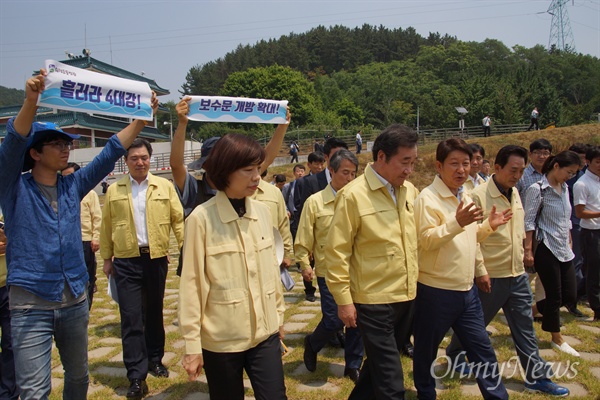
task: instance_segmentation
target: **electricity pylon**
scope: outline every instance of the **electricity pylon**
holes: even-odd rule
[[[574,39],[566,6],[569,0],[553,0],[547,11],[552,17],[551,27],[548,48],[550,49],[554,46],[560,50],[575,50]]]

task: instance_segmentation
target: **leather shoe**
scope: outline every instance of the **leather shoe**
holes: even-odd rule
[[[306,300],[310,302],[315,302],[317,299],[315,295],[313,294],[306,294],[305,297]]]
[[[307,335],[304,340],[304,353],[303,358],[305,366],[309,372],[313,372],[316,370],[317,362],[317,354],[312,348],[310,344],[310,335]]]
[[[142,399],[148,392],[148,387],[145,380],[139,379],[130,379],[130,386],[126,394],[126,398],[137,399]]]
[[[148,372],[152,375],[156,377],[162,377],[166,378],[169,376],[169,372],[167,368],[160,362],[156,363],[149,363],[148,368]]]
[[[360,375],[360,371],[359,369],[349,368],[345,368],[344,372],[344,376],[346,376],[350,379],[356,384],[359,379]]]
[[[569,313],[574,316],[578,318],[584,317],[585,315],[578,309],[576,305],[572,305],[566,307]]]
[[[400,353],[412,359],[414,355],[414,348],[412,344],[408,343],[409,344],[404,345],[401,350]]]

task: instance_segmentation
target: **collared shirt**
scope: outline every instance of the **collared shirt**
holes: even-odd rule
[[[269,208],[271,216],[272,226],[280,232],[284,247],[284,258],[288,258],[290,259],[294,257],[293,248],[293,242],[290,227],[289,219],[287,215],[285,204],[281,190],[261,179],[257,189],[251,198],[266,204]]]
[[[495,206],[498,212],[511,208],[513,215],[507,224],[500,226],[484,240],[480,244],[486,270],[491,278],[498,278],[515,277],[524,274],[524,265],[523,261],[524,255],[523,241],[525,236],[524,221],[524,210],[518,192],[511,189],[507,191],[498,185],[493,175],[491,179],[471,192],[475,204],[482,208],[484,218],[488,218],[492,208]]]
[[[146,215],[146,205],[148,185],[148,176],[140,183],[133,179],[130,174],[132,203],[133,209],[133,214],[138,245],[139,247],[148,246],[149,242]]]
[[[375,175],[381,182],[385,187],[393,200],[395,204],[397,204],[397,200],[395,192],[395,188],[384,178],[375,171],[375,169],[371,169]]]
[[[575,183],[573,201],[575,205],[584,205],[586,210],[594,212],[600,212],[600,177],[594,174],[588,169],[582,177]],[[580,227],[591,230],[596,230],[600,229],[600,217],[595,218],[584,218],[580,220]]]
[[[562,193],[560,194],[550,185],[546,177],[543,176],[540,192],[540,185],[536,184],[531,185],[527,190],[526,195],[529,200],[525,205],[525,228],[526,232],[538,230],[539,235],[537,239],[542,240],[555,257],[562,262],[566,262],[574,259],[574,254],[569,245],[570,239],[570,230],[572,226],[570,220],[571,206],[569,200],[567,183],[562,183]],[[541,193],[543,193],[543,207],[536,225],[536,216],[542,200]]]
[[[535,170],[535,169],[531,163],[525,168],[523,175],[516,185],[518,191],[522,202],[525,207],[527,203],[526,193],[527,189],[533,184],[542,180],[544,176],[543,174]]]
[[[325,252],[325,262],[327,270],[327,284],[338,305],[345,305],[353,303],[368,304],[385,304],[408,301],[416,297],[416,281],[418,272],[417,255],[417,242],[413,206],[418,190],[408,181],[396,188],[397,206],[393,201],[383,183],[377,178],[371,165],[365,167],[365,173],[349,183],[336,194],[335,210],[327,240]]]
[[[327,243],[327,235],[330,227],[334,212],[335,192],[330,183],[326,188],[319,192],[310,196],[305,203],[299,223],[294,245],[295,254],[302,270],[310,270],[311,268],[309,257],[311,253],[314,256],[316,276],[326,278],[326,267],[324,262]]]
[[[98,196],[96,192],[92,189],[84,198],[81,203],[81,223],[82,241],[99,241],[100,230],[102,218],[102,214]]]
[[[215,352],[241,352],[256,346],[278,331],[278,327],[283,325],[285,308],[281,281],[275,253],[271,217],[267,206],[249,197],[245,198],[246,213],[240,218],[224,192],[218,191],[216,196],[196,208],[185,221],[185,238],[183,253],[183,265],[179,291],[180,300],[178,318],[187,354],[199,354],[205,349]]]
[[[459,204],[458,198],[453,194],[440,177],[436,176],[432,184],[423,190],[415,201],[415,217],[417,228],[419,264],[419,271],[418,282],[433,287],[446,290],[467,291],[471,289],[474,277],[482,276],[487,274],[484,265],[479,243],[493,232],[487,219],[481,224],[474,223],[461,227],[456,219],[456,211]],[[462,196],[464,203],[471,203],[471,198],[465,192]]]
[[[468,192],[470,192],[477,187],[482,184],[486,182],[485,181],[478,173],[474,179],[470,174],[468,177],[467,181],[464,183],[463,188]]]
[[[60,175],[57,178],[58,202],[58,214],[53,211],[48,201],[42,194],[30,173],[21,173],[28,137],[23,137],[14,130],[12,118],[7,124],[7,136],[0,148],[0,206],[4,212],[6,236],[10,238],[7,244],[8,286],[18,286],[48,301],[61,303],[65,281],[69,287],[70,291],[76,298],[84,294],[88,280],[88,275],[81,246],[80,203],[84,196],[112,171],[117,160],[126,153],[117,136],[112,136],[100,153],[92,162],[74,173],[64,177]]]
[[[206,179],[206,172],[201,180],[196,179],[189,173],[187,173],[184,185],[184,189],[182,193],[176,185],[174,185],[177,194],[184,209],[184,213],[185,219],[203,200],[205,201],[215,196],[217,191],[209,186]]]
[[[328,185],[331,181],[332,177],[331,176],[331,172],[330,174],[329,168],[325,168],[325,173]]]

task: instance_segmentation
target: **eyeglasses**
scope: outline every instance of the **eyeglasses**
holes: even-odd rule
[[[51,146],[59,150],[59,151],[63,151],[67,149],[70,150],[74,147],[72,142],[58,141],[54,141],[52,142],[44,143],[43,146]]]
[[[531,153],[539,157],[546,157],[546,158],[550,156],[551,154],[551,152],[547,151],[535,150]]]

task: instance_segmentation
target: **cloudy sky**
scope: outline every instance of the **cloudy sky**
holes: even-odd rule
[[[552,17],[547,11],[552,0],[495,1],[481,0],[452,1],[448,0],[382,0],[287,0],[255,1],[196,0],[142,1],[119,0],[87,1],[83,0],[57,1],[0,0],[0,85],[20,89],[31,72],[42,67],[45,59],[64,60],[66,51],[79,55],[83,48],[89,48],[94,58],[155,79],[159,85],[170,90],[172,94],[160,100],[177,100],[188,69],[223,56],[241,44],[252,44],[262,39],[277,38],[292,32],[301,33],[319,25],[329,26],[337,24],[352,27],[368,24],[393,28],[414,27],[419,34],[426,36],[431,32],[451,35],[465,41],[482,41],[488,38],[498,39],[509,47],[516,45],[531,47],[537,44],[548,46]],[[563,0],[568,14],[577,52],[600,57],[600,0]]]

